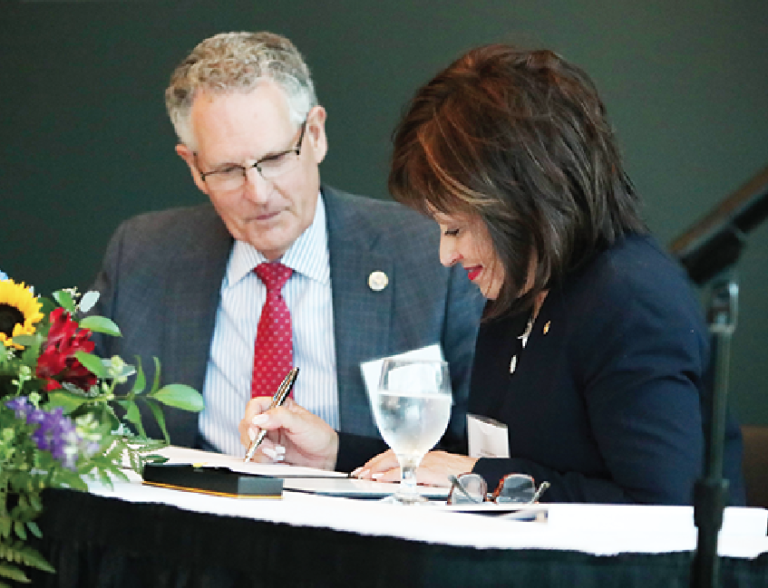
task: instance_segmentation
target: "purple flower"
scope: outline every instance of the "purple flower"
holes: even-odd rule
[[[39,426],[31,436],[32,439],[40,450],[48,451],[67,468],[74,469],[77,456],[77,447],[79,439],[74,423],[69,418],[64,416],[62,407],[58,407],[50,412],[39,410],[32,413],[28,418],[27,423],[37,423]]]
[[[17,419],[23,419],[26,423],[28,415],[34,410],[34,407],[28,403],[27,397],[20,396],[7,401],[6,406],[14,410]]]
[[[49,412],[36,408],[28,402],[27,397],[18,397],[6,402],[6,406],[14,410],[17,418],[37,427],[31,435],[31,439],[40,450],[50,452],[53,457],[68,469],[75,470],[79,446],[81,440],[71,419],[63,414],[63,409],[58,407]]]

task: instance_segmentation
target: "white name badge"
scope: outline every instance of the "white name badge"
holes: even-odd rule
[[[477,458],[485,457],[490,458],[509,458],[509,451],[508,434],[506,425],[489,417],[467,414],[468,446],[469,456]]]

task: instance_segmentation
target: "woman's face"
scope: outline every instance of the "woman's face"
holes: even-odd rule
[[[479,288],[485,297],[492,300],[497,298],[505,278],[504,268],[494,248],[486,225],[479,216],[466,214],[447,214],[434,211],[432,216],[441,228],[440,253],[440,261],[444,266],[449,267],[458,263],[467,271],[468,278]]]

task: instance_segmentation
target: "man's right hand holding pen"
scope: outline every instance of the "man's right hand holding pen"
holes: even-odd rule
[[[337,433],[321,418],[311,413],[288,397],[283,405],[271,408],[272,397],[255,397],[247,404],[244,418],[238,426],[243,446],[247,449],[262,428],[269,431],[253,457],[253,461],[264,463],[273,463],[279,461],[294,465],[312,467],[320,469],[333,470],[336,464],[339,442]]]

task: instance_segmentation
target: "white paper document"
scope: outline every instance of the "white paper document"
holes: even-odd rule
[[[351,478],[345,473],[283,464],[262,464],[251,462],[245,462],[240,458],[228,455],[175,446],[169,446],[155,453],[168,458],[168,463],[201,465],[211,467],[225,467],[236,472],[248,474],[255,474],[283,478],[283,489],[326,495],[363,498],[381,498],[396,493],[398,484]],[[420,487],[419,491],[424,496],[433,499],[446,499],[448,492],[447,488]]]
[[[297,477],[346,478],[346,473],[282,464],[264,464],[252,462],[245,462],[240,458],[234,456],[182,447],[170,446],[155,452],[169,459],[169,463],[204,465],[210,467],[226,467],[235,472],[285,478]]]
[[[365,498],[374,499],[383,498],[395,494],[398,490],[399,484],[393,483],[378,482],[370,480],[361,480],[354,478],[307,478],[293,477],[284,479],[284,489],[331,496],[338,496],[352,498]],[[449,488],[419,486],[417,491],[423,496],[430,499],[447,499]]]

